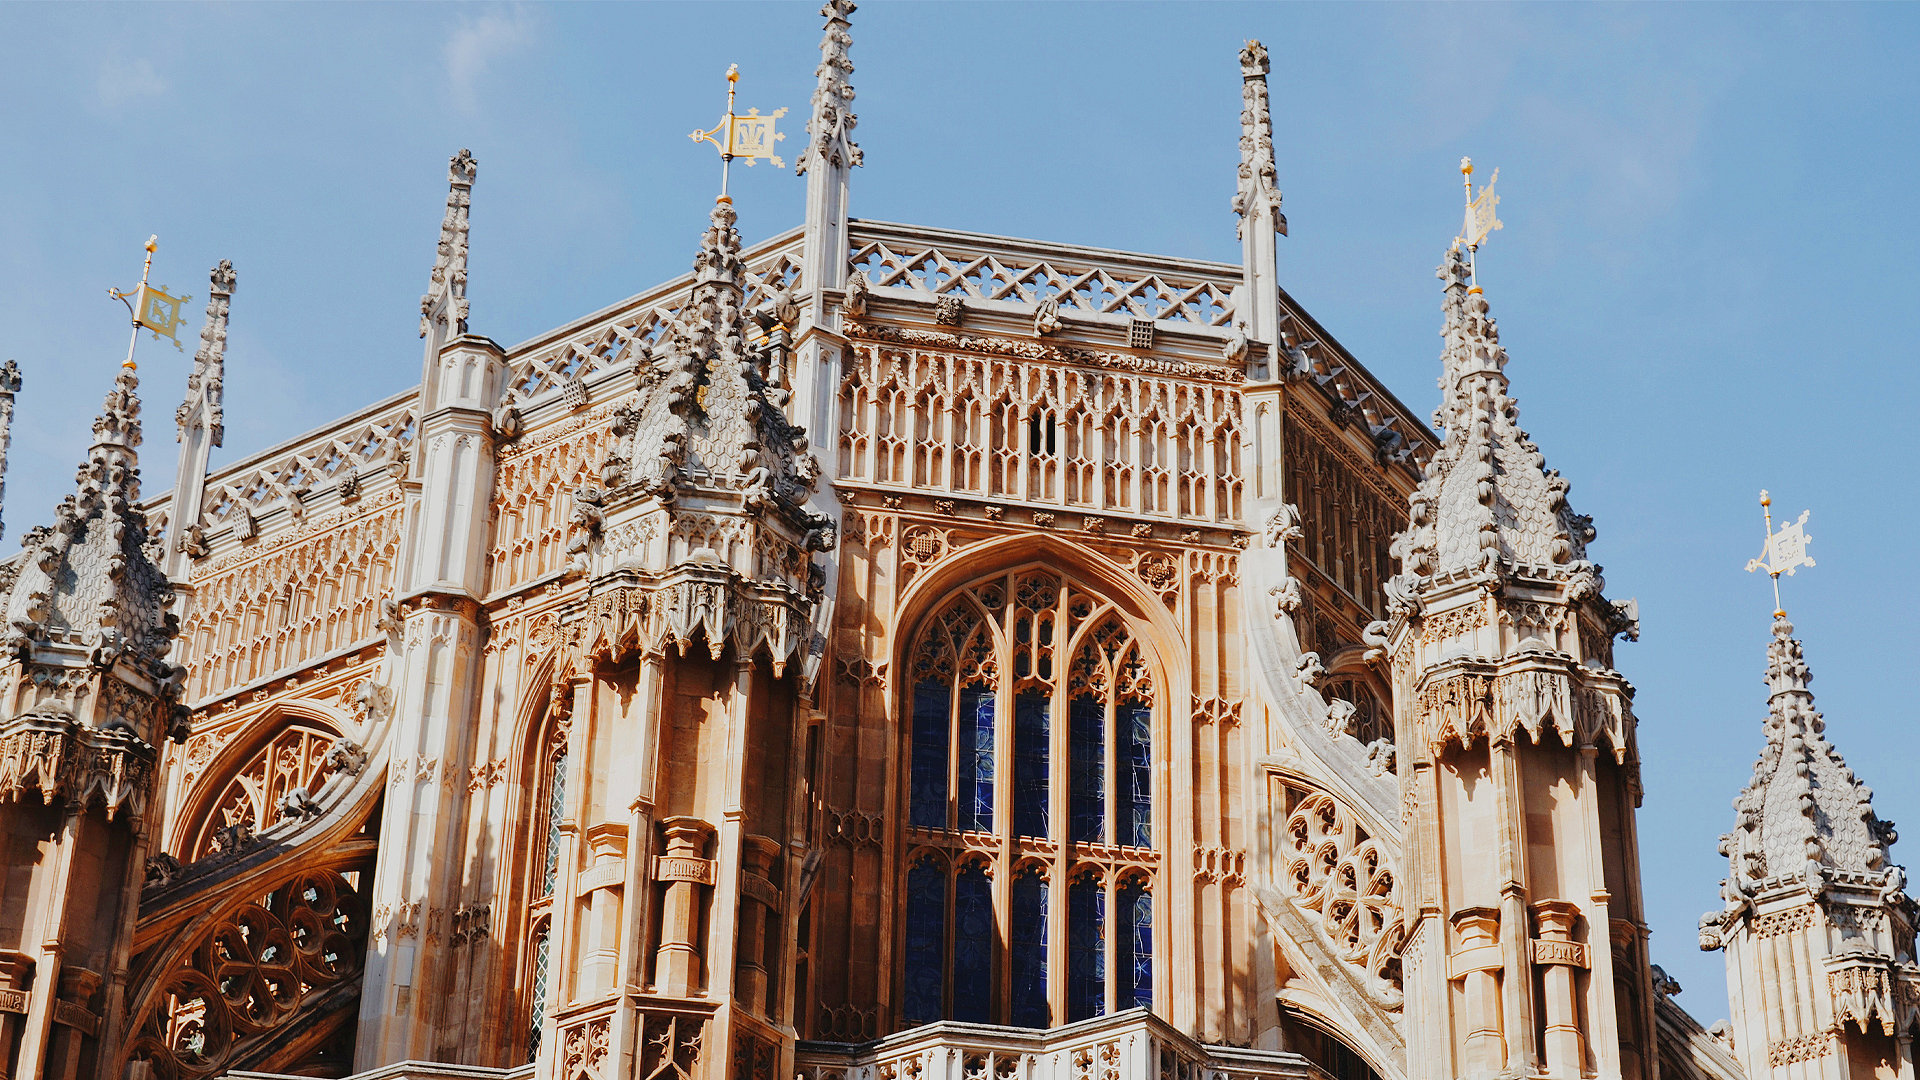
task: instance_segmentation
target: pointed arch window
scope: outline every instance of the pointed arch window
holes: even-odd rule
[[[568,727],[564,718],[550,718],[534,729],[539,734],[524,773],[531,819],[524,842],[526,873],[526,951],[521,955],[524,974],[515,991],[527,995],[521,1005],[527,1018],[523,1036],[528,1062],[536,1059],[541,1047],[544,1026],[547,1020],[550,977],[554,960],[552,934],[554,899],[562,866],[563,841],[562,826],[567,814],[568,768]]]
[[[904,1027],[943,1018],[1039,1028],[1153,1003],[1154,889],[1161,860],[1154,832],[1156,731],[1167,723],[1158,699],[1154,663],[1126,613],[1086,584],[1046,567],[1029,567],[983,579],[953,593],[918,627],[910,648],[902,730],[908,857],[902,871],[899,1020]]]

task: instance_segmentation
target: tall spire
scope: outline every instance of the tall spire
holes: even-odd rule
[[[0,369],[0,496],[4,496],[4,483],[7,457],[10,446],[10,430],[14,409],[15,396],[21,386],[21,375],[16,362],[10,358]],[[0,520],[0,535],[4,534],[4,522]]]
[[[1257,40],[1249,40],[1241,52],[1240,60],[1243,77],[1239,177],[1233,208],[1242,218],[1241,231],[1244,236],[1246,218],[1268,223],[1273,231],[1286,236],[1287,222],[1281,210],[1282,196],[1277,184],[1277,170],[1269,103],[1268,76],[1270,65],[1267,49]]]
[[[1278,187],[1267,81],[1269,62],[1267,51],[1258,40],[1250,40],[1239,54],[1243,97],[1237,189],[1231,207],[1241,217],[1237,227],[1243,248],[1243,298],[1238,305],[1240,330],[1252,341],[1263,342],[1267,348],[1248,353],[1250,376],[1278,377],[1277,350],[1279,314],[1276,234],[1285,235],[1287,228]]]
[[[1595,535],[1589,519],[1572,511],[1565,498],[1570,484],[1556,472],[1545,467],[1545,458],[1518,424],[1518,408],[1503,370],[1508,359],[1484,293],[1468,284],[1468,268],[1460,245],[1452,246],[1436,275],[1445,283],[1442,376],[1442,405],[1434,416],[1445,437],[1411,503],[1412,526],[1396,543],[1405,574],[1424,577],[1477,568],[1587,568],[1585,546]]]
[[[205,320],[183,402],[176,411],[177,437],[180,445],[174,491],[169,510],[169,544],[161,562],[169,577],[182,581],[190,574],[190,562],[196,552],[204,553],[205,547],[200,524],[207,471],[212,448],[224,445],[224,361],[231,297],[237,286],[237,276],[230,261],[224,260],[210,270],[210,288]]]
[[[863,163],[863,153],[851,136],[857,120],[852,108],[855,92],[850,80],[854,67],[847,54],[851,44],[850,17],[857,7],[851,0],[828,0],[819,13],[826,20],[821,43],[821,59],[807,127],[807,142],[798,156],[796,170],[807,177],[806,213],[803,246],[802,286],[812,299],[813,321],[819,325],[831,318],[821,298],[823,291],[843,287],[847,274],[850,169]]]
[[[1584,558],[1591,525],[1565,506],[1566,485],[1519,427],[1496,326],[1456,244],[1440,267],[1445,317],[1439,421],[1446,437],[1409,502],[1409,526],[1392,544],[1402,570],[1386,587],[1392,619],[1369,630],[1386,639],[1396,693],[1397,768],[1412,808],[1406,834],[1420,837],[1402,879],[1415,883],[1402,909],[1422,912],[1406,957],[1406,985],[1430,988],[1407,996],[1408,1046],[1454,1047],[1454,1054],[1409,1055],[1409,1078],[1427,1080],[1519,1073],[1635,1080],[1653,1075],[1656,1032],[1634,817],[1641,793],[1631,686],[1613,667],[1613,637],[1636,632],[1631,606],[1607,602],[1598,569]],[[1447,992],[1448,982],[1464,982],[1465,995]],[[1456,958],[1480,954],[1471,971]]]
[[[821,45],[821,61],[816,70],[817,85],[811,100],[811,113],[807,127],[808,144],[796,161],[796,173],[804,176],[816,162],[832,167],[861,166],[864,155],[851,136],[857,120],[851,108],[855,93],[849,79],[854,67],[847,54],[851,45],[850,16],[858,7],[852,0],[828,0],[820,12],[826,23]]]
[[[425,338],[436,321],[450,325],[453,335],[465,334],[468,309],[466,291],[471,190],[477,171],[477,163],[470,151],[464,148],[449,160],[449,192],[429,288],[421,302],[420,337]]]
[[[1721,852],[1731,860],[1725,892],[1731,904],[1751,895],[1764,884],[1778,884],[1781,879],[1798,879],[1818,892],[1830,876],[1877,884],[1891,871],[1889,848],[1897,836],[1891,824],[1876,818],[1870,789],[1859,782],[1825,734],[1825,726],[1808,686],[1812,678],[1800,641],[1793,637],[1793,624],[1782,614],[1773,623],[1766,678],[1769,691],[1766,742],[1749,783],[1735,800],[1736,828],[1721,839]]]
[[[189,430],[197,421],[206,427],[213,447],[223,446],[223,405],[224,355],[226,344],[230,303],[237,281],[231,262],[223,260],[210,271],[210,290],[205,322],[189,379],[185,399],[176,414],[179,441],[185,441]]]

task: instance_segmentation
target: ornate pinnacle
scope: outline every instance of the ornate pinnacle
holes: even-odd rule
[[[1860,783],[1825,734],[1825,725],[1808,687],[1812,677],[1792,623],[1780,615],[1773,621],[1766,677],[1769,692],[1766,743],[1749,784],[1735,800],[1736,829],[1721,839],[1721,852],[1731,860],[1729,876],[1723,888],[1729,912],[1742,908],[1758,882],[1772,878],[1800,879],[1818,891],[1824,887],[1829,870],[1876,875],[1893,891],[1904,883],[1904,875],[1890,863],[1890,846],[1897,837],[1891,823],[1879,820],[1873,809],[1871,789]]]
[[[1435,417],[1445,437],[1411,503],[1413,524],[1394,544],[1405,574],[1415,578],[1459,570],[1529,567],[1568,579],[1569,594],[1596,595],[1600,584],[1595,569],[1586,563],[1585,545],[1594,538],[1590,520],[1573,512],[1566,502],[1567,481],[1545,466],[1545,458],[1518,424],[1518,405],[1509,395],[1504,368],[1507,361],[1487,299],[1479,289],[1468,285],[1468,268],[1460,244],[1453,244],[1436,275],[1444,282],[1442,404]]]
[[[1258,40],[1247,41],[1240,55],[1243,84],[1242,134],[1240,141],[1241,160],[1238,173],[1238,189],[1233,201],[1233,210],[1242,217],[1241,230],[1247,218],[1262,217],[1270,219],[1272,229],[1282,235],[1287,234],[1287,222],[1281,210],[1282,196],[1278,187],[1267,81],[1269,63],[1267,51]]]
[[[21,387],[21,375],[16,362],[10,358],[0,369],[0,495],[4,495],[4,481],[7,455],[10,447],[10,429],[14,408],[15,395]],[[0,534],[4,529],[4,523],[0,521]]]
[[[420,337],[426,337],[435,317],[443,319],[452,325],[456,334],[465,332],[469,308],[466,295],[470,199],[472,186],[477,173],[477,162],[469,150],[464,148],[449,160],[449,194],[428,291],[421,300]],[[437,313],[443,303],[446,310]]]
[[[816,70],[817,86],[811,100],[811,113],[807,127],[808,143],[796,162],[796,174],[804,174],[816,158],[830,167],[862,166],[864,155],[850,135],[858,120],[851,108],[855,94],[849,78],[855,68],[847,55],[851,44],[850,17],[857,7],[851,0],[829,0],[819,12],[826,21],[821,47],[821,61]]]
[[[123,364],[93,426],[94,439],[87,461],[77,470],[78,497],[69,497],[63,511],[70,505],[76,517],[84,517],[91,507],[105,505],[110,513],[124,513],[139,497],[137,448],[142,441],[137,373],[131,361]]]
[[[230,301],[237,284],[237,278],[230,261],[224,259],[210,271],[211,284],[205,322],[189,379],[186,397],[176,414],[179,440],[183,440],[196,418],[206,425],[212,446],[223,446],[223,406],[224,352],[227,336]]]

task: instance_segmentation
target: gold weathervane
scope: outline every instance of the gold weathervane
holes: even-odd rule
[[[148,281],[154,254],[157,248],[157,236],[151,236],[144,246],[146,254],[141,281],[135,290],[129,293],[113,288],[107,289],[110,297],[121,300],[127,306],[132,317],[133,335],[123,367],[134,368],[133,356],[139,329],[144,327],[152,332],[156,340],[163,337],[174,342],[177,351],[184,351],[176,335],[184,316],[184,305],[193,298],[187,294],[176,298]]]
[[[1775,617],[1785,617],[1779,594],[1778,579],[1782,574],[1792,575],[1799,566],[1816,566],[1815,560],[1807,554],[1807,547],[1811,540],[1804,530],[1811,511],[1803,511],[1797,520],[1783,526],[1776,532],[1771,519],[1771,500],[1768,492],[1764,490],[1759,495],[1766,523],[1767,539],[1761,556],[1749,561],[1746,568],[1750,572],[1764,569],[1772,580],[1775,602]]]
[[[784,106],[767,116],[760,116],[757,108],[750,109],[746,115],[735,115],[734,108],[736,86],[739,79],[738,64],[730,65],[726,76],[728,83],[726,114],[715,128],[705,131],[694,130],[689,136],[693,141],[710,143],[720,150],[723,165],[721,199],[727,199],[729,164],[737,157],[751,166],[761,159],[769,160],[775,168],[784,168],[784,161],[772,152],[774,142],[785,140],[785,135],[776,131],[775,122],[788,112]]]
[[[1464,226],[1460,238],[1467,246],[1469,254],[1470,285],[1477,290],[1477,281],[1475,277],[1474,256],[1478,248],[1492,232],[1503,228],[1503,223],[1495,216],[1499,200],[1494,191],[1498,176],[1497,167],[1476,196],[1472,182],[1473,165],[1470,158],[1462,157],[1460,164],[1466,199]]]

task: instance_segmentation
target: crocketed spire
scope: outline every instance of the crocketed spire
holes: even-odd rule
[[[819,12],[826,21],[821,47],[821,61],[816,71],[817,85],[811,100],[811,112],[807,127],[808,143],[796,162],[796,174],[805,174],[816,159],[832,166],[861,166],[864,155],[850,135],[858,120],[851,108],[855,94],[849,78],[855,69],[847,54],[852,42],[849,31],[851,14],[858,8],[851,0],[829,0]]]
[[[1445,283],[1442,405],[1435,417],[1445,437],[1410,505],[1412,526],[1396,543],[1405,574],[1421,577],[1492,567],[1542,569],[1584,564],[1586,544],[1595,536],[1589,518],[1574,513],[1566,503],[1567,481],[1545,466],[1544,456],[1517,425],[1518,404],[1509,394],[1504,368],[1507,359],[1485,296],[1469,283],[1465,257],[1457,242],[1436,274]]]
[[[237,278],[230,261],[222,260],[210,273],[211,283],[205,323],[188,382],[186,398],[177,411],[178,439],[184,440],[189,429],[196,419],[205,424],[210,436],[211,446],[223,446],[223,400],[224,354],[227,336],[230,301],[237,284]]]
[[[10,445],[10,430],[14,409],[15,396],[21,387],[21,376],[17,363],[10,358],[0,369],[0,494],[4,494],[4,482],[7,458]],[[3,532],[3,523],[0,523],[0,532]]]
[[[40,650],[80,651],[88,663],[107,668],[124,656],[154,678],[164,680],[169,669],[163,659],[178,627],[170,610],[171,584],[151,559],[146,518],[134,505],[140,496],[137,449],[141,441],[137,374],[131,362],[123,366],[93,426],[94,442],[77,474],[77,489],[56,508],[54,525],[30,531],[22,544],[28,549],[7,595],[5,641],[10,652],[45,662]]]
[[[608,460],[604,476],[611,496],[624,490],[671,497],[673,488],[688,483],[742,488],[750,506],[763,507],[771,500],[797,509],[817,482],[818,466],[807,452],[807,438],[769,397],[767,381],[746,341],[743,309],[745,275],[733,203],[723,196],[714,207],[694,265],[695,280],[688,304],[651,357],[642,357],[640,403],[623,411],[615,423],[620,452]]]
[[[1897,839],[1892,823],[1879,820],[1873,811],[1871,790],[1858,781],[1824,733],[1824,722],[1807,687],[1811,677],[1800,640],[1793,638],[1793,625],[1783,616],[1776,618],[1768,651],[1769,712],[1765,723],[1766,743],[1749,784],[1734,801],[1736,828],[1721,838],[1720,851],[1730,859],[1727,898],[1732,903],[1750,895],[1763,882],[1798,879],[1817,890],[1830,879],[1876,886],[1899,875],[1889,861],[1889,846]]]
[[[1246,218],[1254,218],[1269,222],[1272,229],[1285,236],[1287,230],[1286,219],[1281,210],[1282,197],[1278,186],[1267,77],[1270,65],[1267,49],[1257,40],[1249,40],[1239,56],[1243,79],[1243,109],[1241,115],[1240,163],[1233,209],[1243,218],[1240,228],[1244,231]]]
[[[434,320],[439,317],[452,325],[452,334],[465,334],[469,308],[466,294],[468,261],[469,216],[472,186],[477,174],[477,161],[468,149],[463,148],[449,160],[449,194],[428,291],[421,299],[420,337],[426,337]]]

